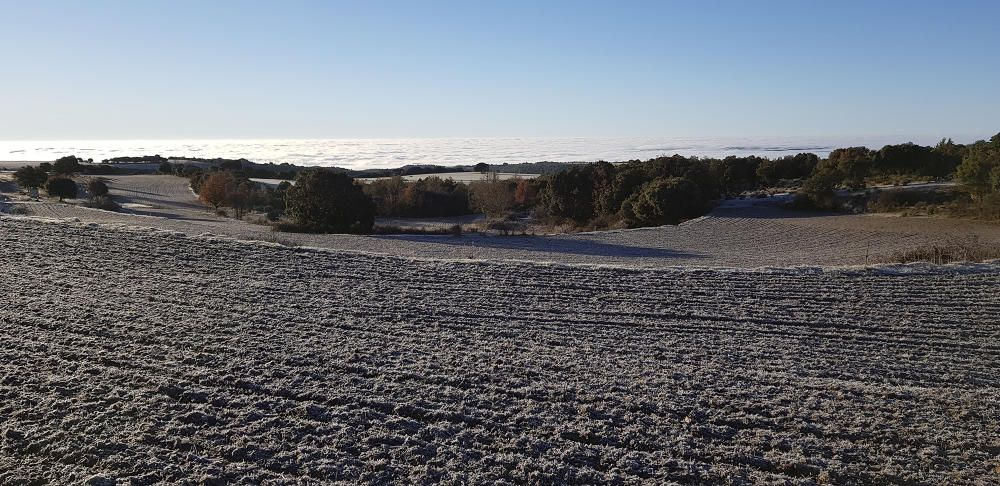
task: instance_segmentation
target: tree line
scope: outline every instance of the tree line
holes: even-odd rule
[[[861,189],[875,182],[901,178],[953,179],[962,183],[974,197],[983,200],[1000,200],[1000,134],[965,146],[944,138],[933,147],[910,143],[887,145],[878,150],[861,147],[837,148],[824,159],[807,152],[773,159],[755,156],[715,158],[686,157],[677,155],[615,163],[564,164],[561,170],[530,179],[501,179],[484,164],[476,168],[483,171],[482,180],[466,184],[433,176],[409,182],[398,176],[361,184],[341,170],[297,169],[294,184],[284,182],[272,189],[250,181],[257,173],[243,161],[226,161],[215,167],[161,163],[161,171],[186,176],[201,200],[217,209],[231,207],[239,218],[249,211],[263,211],[271,220],[288,219],[286,227],[298,231],[370,233],[376,217],[436,217],[483,213],[493,220],[501,220],[523,212],[546,222],[593,229],[674,224],[706,214],[719,199],[772,188],[798,188],[798,206],[832,210],[837,189]],[[81,159],[66,156],[51,164],[20,169],[14,176],[23,187],[36,187],[81,170]],[[60,189],[56,183],[49,194],[69,194],[69,189]]]

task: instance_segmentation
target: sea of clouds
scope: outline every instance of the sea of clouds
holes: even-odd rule
[[[392,139],[292,139],[162,140],[0,141],[0,161],[47,161],[66,155],[75,155],[96,161],[119,156],[160,155],[167,157],[242,158],[258,162],[290,163],[311,166],[336,166],[354,169],[395,167],[412,164],[463,165],[485,162],[493,164],[548,161],[558,162],[621,161],[677,154],[688,156],[715,157],[753,155],[776,157],[810,151],[823,157],[835,148],[862,145],[877,149],[886,144],[909,142],[934,144],[939,138],[887,136],[823,138],[813,137],[682,138],[674,137],[580,138],[454,138]]]

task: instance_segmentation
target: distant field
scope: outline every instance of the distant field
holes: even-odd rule
[[[461,182],[466,183],[476,181],[483,180],[484,174],[476,172],[453,172],[449,173],[425,174],[401,176],[404,180],[413,181],[429,177],[438,177],[444,179],[451,179],[457,182]],[[496,173],[500,180],[515,179],[513,178],[531,179],[539,176],[539,174]],[[387,179],[389,177],[379,177],[375,178],[359,178],[358,180],[362,182],[369,182],[374,180]]]
[[[14,171],[24,166],[36,166],[42,163],[42,161],[0,161],[0,171]]]
[[[756,200],[729,201],[706,217],[675,226],[564,235],[507,237],[467,234],[461,237],[429,235],[366,236],[275,233],[266,226],[251,224],[219,216],[196,199],[185,178],[163,175],[110,176],[112,193],[120,203],[130,204],[122,214],[47,201],[19,203],[27,214],[58,218],[75,218],[81,221],[151,227],[193,235],[208,233],[250,240],[279,241],[287,244],[382,253],[391,255],[484,260],[509,259],[549,262],[609,264],[644,267],[698,266],[751,268],[765,266],[816,265],[860,265],[882,261],[895,252],[937,244],[975,240],[980,243],[1000,245],[1000,225],[959,220],[912,217],[887,217],[880,215],[846,215],[794,212],[757,204]],[[403,226],[450,226],[453,222],[419,220],[382,222]]]
[[[0,218],[0,271],[5,279],[0,295],[0,483],[79,483],[114,478],[121,484],[173,483],[188,479],[204,482],[493,483],[993,484],[999,481],[1000,368],[1000,267],[982,266],[967,271],[813,271],[637,270],[514,263],[455,263],[289,248],[155,232]]]

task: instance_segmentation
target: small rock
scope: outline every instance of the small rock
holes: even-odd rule
[[[7,429],[4,433],[4,438],[11,441],[22,441],[25,437],[24,433],[13,429]]]
[[[85,482],[86,485],[93,486],[115,486],[116,482],[114,479],[99,475],[95,475],[88,478]]]

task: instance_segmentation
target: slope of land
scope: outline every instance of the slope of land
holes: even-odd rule
[[[811,265],[857,265],[885,260],[895,252],[937,244],[964,242],[974,238],[985,244],[1000,244],[1000,225],[958,220],[870,215],[838,215],[795,212],[752,201],[722,206],[707,217],[676,226],[567,235],[498,237],[492,235],[438,236],[374,236],[275,234],[267,227],[217,216],[191,193],[186,179],[169,175],[111,176],[112,194],[126,207],[122,214],[51,202],[21,203],[29,215],[77,219],[81,221],[152,227],[193,235],[214,234],[249,240],[278,241],[291,245],[377,252],[390,255],[430,257],[451,259],[522,260],[545,262],[613,264],[643,267],[693,266],[721,267],[745,267]]]
[[[1000,267],[994,265],[819,271],[659,270],[514,263],[459,263],[307,249],[75,223],[51,223],[0,217],[0,342],[0,484],[100,482],[113,479],[125,484],[195,482],[296,483],[319,482],[626,483],[713,482],[717,483],[984,484],[1000,482],[1000,293]]]

